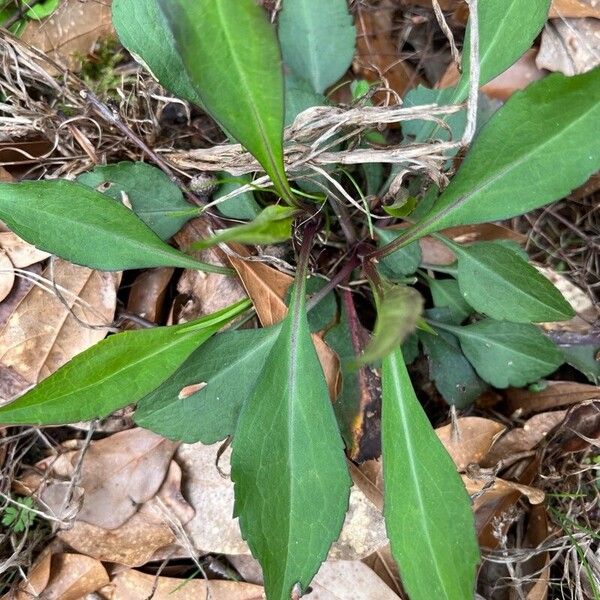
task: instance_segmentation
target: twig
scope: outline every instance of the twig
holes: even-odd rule
[[[449,43],[452,56],[454,62],[460,70],[460,55],[455,42],[453,34],[447,23],[441,8],[439,4],[438,0],[432,0],[432,5],[438,24],[445,35]]]
[[[470,33],[469,40],[470,44],[469,63],[469,93],[467,101],[467,121],[461,142],[463,146],[468,146],[471,142],[475,134],[477,121],[477,115],[478,95],[480,79],[479,44],[478,0],[467,0],[469,7],[469,23]]]

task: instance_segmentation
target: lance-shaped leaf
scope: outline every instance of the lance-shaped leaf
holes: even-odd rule
[[[205,444],[212,444],[234,433],[241,408],[253,390],[257,379],[263,371],[266,358],[277,337],[280,327],[274,326],[267,328],[226,332],[215,336],[195,351],[173,375],[139,402],[135,415],[136,423],[166,437],[188,443],[201,442]]]
[[[480,86],[484,85],[503,72],[528,50],[546,22],[549,8],[550,0],[487,0],[478,2]],[[464,101],[468,95],[470,71],[470,42],[468,27],[462,61],[462,76],[456,87],[433,90],[417,89],[409,91],[404,104],[409,107],[427,103],[436,103],[440,105],[458,104]],[[411,127],[411,134],[415,135],[417,141],[422,141],[433,136],[443,137],[445,130],[438,125],[430,122],[423,122],[419,128]],[[452,116],[444,118],[450,124],[455,124],[460,117]],[[423,102],[423,95],[428,98]],[[462,131],[464,124],[459,126]]]
[[[401,278],[414,273],[420,265],[422,258],[422,252],[418,242],[414,242],[382,258],[379,265],[380,272],[386,277],[392,279],[400,277]],[[402,234],[401,230],[384,229],[376,228],[375,229],[380,247],[392,242]]]
[[[555,371],[564,361],[562,354],[550,340],[544,336],[535,325],[485,319],[476,323],[461,327],[435,322],[435,326],[448,331],[458,337],[463,351],[481,378],[497,388],[505,388],[509,386],[521,387],[533,382]]]
[[[371,341],[360,358],[361,364],[372,362],[384,357],[401,344],[406,337],[415,330],[423,309],[423,298],[414,288],[402,285],[395,285],[384,282],[377,298],[377,317]]]
[[[513,95],[484,127],[455,177],[428,213],[401,237],[403,246],[427,234],[455,225],[465,225],[505,219],[525,213],[566,195],[600,168],[600,138],[597,134],[597,124],[600,120],[600,68],[571,78],[555,73]]]
[[[412,600],[429,600],[433,598],[449,600],[464,600],[474,596],[475,575],[479,554],[470,500],[453,462],[432,428],[413,390],[401,352],[398,348],[384,359],[382,373],[382,433],[384,480],[384,512],[392,553],[399,566],[403,585]]]
[[[158,0],[114,0],[112,4],[112,21],[121,42],[139,62],[141,62],[162,85],[178,97],[200,106],[202,102],[187,74],[181,57],[175,46],[175,40],[164,15],[160,9]]]
[[[266,593],[269,600],[289,600],[296,583],[304,591],[327,554],[330,546],[339,534],[348,505],[350,482],[341,438],[329,397],[326,382],[310,334],[304,300],[305,291],[303,282],[295,289],[288,314],[250,397],[242,409],[233,441],[232,478],[235,483],[236,509],[243,535],[263,569]]]
[[[205,108],[218,123],[254,155],[270,177],[277,192],[292,203],[294,199],[285,175],[283,156],[284,86],[280,52],[275,33],[263,9],[253,0],[194,0],[159,0],[160,7],[166,17],[187,73]]]
[[[167,240],[180,230],[188,220],[199,215],[202,209],[186,202],[180,189],[158,168],[143,162],[124,161],[115,164],[99,166],[93,170],[78,177],[78,182],[95,189],[120,202],[127,201],[135,214],[163,240]]]
[[[251,222],[216,232],[214,236],[197,242],[192,245],[190,249],[197,250],[202,249],[226,242],[236,242],[244,244],[271,244],[285,241],[291,238],[292,226],[296,209],[285,206],[271,205],[262,210],[260,214]]]
[[[159,385],[177,369],[197,347],[233,318],[249,307],[250,301],[244,300],[218,312],[192,322],[170,327],[163,327],[120,333],[109,337],[74,358],[30,391],[13,402],[0,408],[0,423],[5,425],[12,424],[34,424],[41,425],[69,423],[103,417],[120,408],[137,401]]]
[[[74,263],[105,271],[114,271],[164,266],[180,267],[220,273],[229,273],[228,269],[200,262],[166,244],[129,209],[102,194],[83,185],[63,180],[43,181],[0,184],[0,218],[19,236],[37,247]]]
[[[496,243],[480,242],[465,246],[447,242],[458,258],[458,282],[464,300],[479,312],[496,319],[518,322],[537,322],[566,320],[574,316],[574,310],[554,285],[531,265],[510,249]]]
[[[433,303],[436,308],[447,308],[454,323],[461,323],[474,312],[473,308],[466,302],[461,292],[457,281],[453,279],[439,279],[427,278],[427,283],[431,291]]]
[[[351,65],[355,48],[356,33],[346,0],[329,0],[325,2],[318,0],[294,0],[284,2],[278,18],[278,31],[284,62],[300,78],[310,83],[314,91],[321,94],[331,85],[341,78]]]

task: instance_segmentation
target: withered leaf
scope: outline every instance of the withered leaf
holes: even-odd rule
[[[4,250],[0,250],[0,302],[2,302],[10,293],[15,282],[15,275],[13,265],[8,255]]]
[[[23,240],[18,236],[12,232],[0,232],[0,247],[6,252],[15,268],[24,268],[48,258],[50,254],[44,251],[38,249],[34,246]]]
[[[120,276],[115,273],[105,273],[74,265],[58,258],[44,272],[45,281],[40,282],[45,287],[34,286],[22,299],[0,333],[0,363],[11,368],[32,385],[47,377],[75,356],[104,338],[108,332],[106,327],[112,323],[116,304],[116,292]]]

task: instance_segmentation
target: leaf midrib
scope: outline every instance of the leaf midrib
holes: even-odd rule
[[[414,483],[413,488],[416,496],[420,514],[425,515],[427,512],[421,488],[421,479],[418,475],[415,465],[416,462],[412,439],[412,433],[408,425],[408,421],[405,404],[403,400],[402,384],[398,370],[398,361],[403,360],[399,350],[386,358],[390,365],[397,399],[396,405],[400,414],[400,419],[403,437],[408,456],[408,463],[412,478]],[[427,524],[426,520],[420,519],[418,521],[425,533],[425,537],[437,578],[445,592],[443,582],[444,580],[438,560],[438,554],[435,550],[432,543],[430,529]]]

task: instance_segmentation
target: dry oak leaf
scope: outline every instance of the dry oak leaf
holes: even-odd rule
[[[600,64],[600,20],[588,18],[566,19],[550,20],[546,25],[542,34],[540,48],[536,60],[536,65],[541,69],[546,69],[553,72],[557,71],[569,76],[588,72]]]
[[[238,274],[247,293],[253,303],[262,326],[267,327],[279,322],[285,318],[288,310],[284,300],[287,292],[293,281],[292,277],[258,261],[247,261],[237,257],[229,256],[229,261]],[[322,367],[332,401],[336,400],[340,387],[340,365],[338,356],[324,341],[318,334],[312,334],[313,342]],[[246,254],[248,253],[237,245],[232,245],[236,252]]]
[[[534,448],[556,427],[564,421],[567,411],[562,411],[546,412],[534,416],[527,420],[522,427],[518,427],[509,431],[503,435],[496,441],[482,463],[483,467],[491,467],[497,464],[500,460],[505,459],[513,455],[528,451]]]
[[[12,262],[6,251],[0,249],[0,302],[2,302],[10,293],[13,288],[15,281],[15,276],[14,267]]]
[[[219,310],[246,297],[244,289],[236,277],[213,273],[207,273],[197,270],[185,270],[182,275],[177,285],[177,290],[184,298],[183,304],[176,315],[177,322],[187,322]],[[189,222],[176,234],[174,238],[180,248],[185,249],[198,240],[206,238],[211,235],[206,219],[198,218]],[[221,266],[230,266],[224,252],[217,247],[191,253],[193,257],[204,262]]]
[[[71,70],[77,71],[81,66],[81,58],[92,52],[97,42],[113,32],[111,17],[111,1],[79,0],[62,0],[57,10],[48,18],[41,21],[31,21],[22,36],[23,41],[38,48],[52,59],[64,64]]]
[[[463,472],[470,463],[479,463],[484,459],[495,442],[505,429],[503,425],[494,421],[478,417],[465,417],[458,419],[455,423],[435,429],[436,433],[455,463],[458,470]]]
[[[7,594],[1,600],[30,600],[35,597],[45,600],[80,600],[104,587],[109,581],[107,571],[99,561],[83,555],[68,553],[53,553],[47,549],[30,569],[26,582],[20,584],[15,595]]]
[[[553,0],[551,6],[549,14],[549,18],[573,18],[592,17],[600,19],[600,4],[599,0]]]
[[[311,591],[305,598],[312,600],[339,600],[343,599],[362,600],[399,600],[399,596],[390,589],[378,575],[363,562],[342,560],[338,561],[328,560],[321,565],[318,572],[310,583]],[[238,556],[228,557],[232,564],[245,580],[255,584],[262,585],[262,571],[258,562],[250,556]]]
[[[544,389],[540,391],[532,391],[527,389],[511,388],[506,392],[507,402],[507,410],[509,414],[516,413],[521,417],[540,412],[544,412],[555,408],[567,406],[587,400],[600,398],[600,386],[566,381],[549,381]]]
[[[50,254],[44,251],[38,249],[34,246],[25,241],[11,231],[7,232],[0,232],[0,247],[6,252],[15,268],[24,268],[48,258]]]
[[[109,586],[108,586],[98,594],[104,600],[146,600],[150,598],[154,600],[185,600],[209,598],[213,600],[261,600],[265,598],[262,586],[233,581],[190,579],[178,579],[167,577],[157,577],[133,570],[121,571],[113,577]]]
[[[58,537],[76,551],[102,561],[116,563],[132,567],[141,566],[154,559],[155,554],[161,550],[176,544],[177,539],[172,526],[173,521],[178,525],[187,523],[194,515],[194,511],[181,494],[181,470],[175,461],[171,461],[168,473],[156,496],[141,505],[139,510],[117,529],[109,530],[77,520],[70,529],[58,533]]]
[[[107,327],[113,320],[116,304],[116,293],[120,277],[119,273],[105,273],[74,265],[57,258],[44,272],[45,281],[41,282],[45,287],[35,286],[22,299],[0,333],[0,364],[12,369],[32,385],[50,375],[76,355],[103,339],[107,333]]]
[[[183,527],[198,551],[228,554],[249,554],[249,548],[242,538],[237,519],[232,519],[234,500],[233,484],[230,479],[222,476],[216,468],[217,456],[221,443],[208,446],[198,444],[182,444],[174,457],[181,467],[184,474],[183,494],[196,511],[196,516]],[[355,485],[351,491],[348,512],[338,541],[332,546],[329,557],[338,560],[357,560],[369,555],[387,543],[383,518],[381,513]],[[220,468],[224,470],[228,469],[231,452],[230,448],[224,451],[219,460]]]

